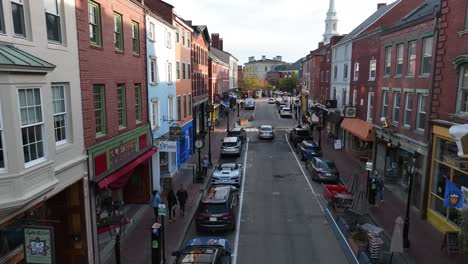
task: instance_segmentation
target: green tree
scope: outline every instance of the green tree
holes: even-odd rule
[[[295,72],[294,72],[292,77],[288,78],[281,79],[279,83],[279,89],[283,90],[284,91],[291,92],[291,93],[295,90],[298,83],[299,82],[297,73]]]

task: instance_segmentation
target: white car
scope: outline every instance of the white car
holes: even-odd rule
[[[259,131],[258,138],[261,139],[274,139],[274,135],[273,128],[271,125],[263,125],[259,127]]]
[[[284,107],[286,108],[282,108],[280,111],[280,116],[283,117],[287,117],[291,118],[292,116],[292,112],[290,108],[288,107]]]
[[[218,184],[229,185],[234,185],[238,187],[240,187],[240,183],[242,175],[242,169],[241,171],[242,166],[241,164],[231,163],[225,163],[223,164],[218,164],[213,172],[211,179],[211,183],[214,185],[220,185]]]
[[[268,104],[275,104],[276,102],[274,98],[269,98],[268,100]]]
[[[246,110],[250,109],[254,110],[252,109],[255,109],[255,100],[252,98],[246,98],[244,101],[244,106]]]

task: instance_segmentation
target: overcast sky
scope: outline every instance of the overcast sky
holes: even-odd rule
[[[307,55],[309,51],[317,48],[318,42],[322,41],[325,25],[324,21],[329,7],[329,0],[163,0],[175,6],[175,12],[187,20],[192,20],[194,25],[207,25],[209,33],[219,33],[223,41],[224,50],[234,55],[239,61],[239,66],[248,61],[248,56],[255,56],[255,59],[260,59],[262,55],[266,55],[270,59],[277,55],[282,56],[283,61],[294,62]],[[335,7],[338,19],[338,33],[343,34],[348,33],[374,12],[377,8],[377,3],[390,3],[394,1],[386,0],[335,0]]]

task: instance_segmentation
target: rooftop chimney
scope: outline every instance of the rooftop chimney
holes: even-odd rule
[[[282,56],[276,56],[276,60],[278,61],[282,61]]]
[[[377,6],[377,10],[381,8],[382,7],[386,6],[388,4],[384,3],[378,3]]]
[[[262,55],[262,60],[266,60],[266,56],[264,55]]]
[[[322,48],[324,46],[324,42],[319,42],[318,44],[318,48]]]
[[[212,45],[214,48],[222,50],[220,48],[220,38],[218,33],[212,33],[211,36],[212,41]]]
[[[219,50],[223,51],[223,40],[221,37],[219,40]]]
[[[251,62],[255,61],[255,57],[254,56],[250,56],[252,57],[249,57],[249,62]]]

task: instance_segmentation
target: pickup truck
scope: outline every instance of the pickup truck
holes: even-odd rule
[[[289,138],[291,142],[294,146],[295,147],[304,140],[313,140],[313,137],[309,129],[301,126],[297,126],[290,132],[289,137]]]

